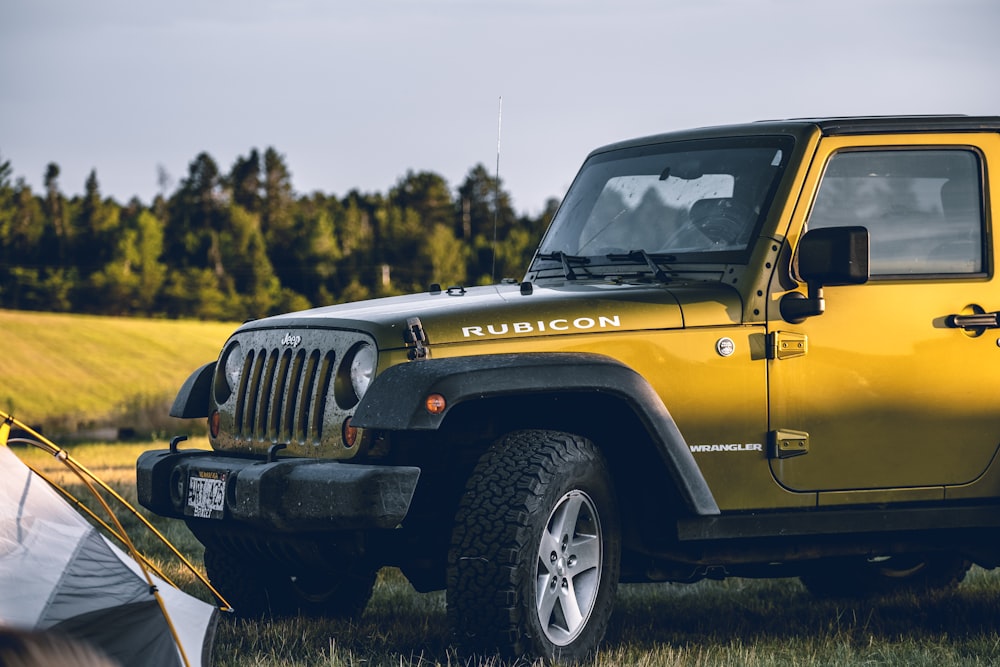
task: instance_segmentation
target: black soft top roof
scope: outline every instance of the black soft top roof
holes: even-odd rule
[[[976,132],[989,131],[1000,132],[1000,116],[928,115],[894,116],[807,118],[759,121],[740,124],[714,126],[683,130],[637,138],[614,143],[594,150],[592,154],[600,153],[619,148],[672,141],[679,141],[741,136],[789,135],[801,137],[818,131],[825,135],[930,132]]]
[[[932,115],[907,116],[848,117],[816,119],[812,121],[827,135],[933,131],[962,132],[989,131],[1000,131],[1000,117],[994,116]]]

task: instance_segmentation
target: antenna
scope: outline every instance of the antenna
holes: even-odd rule
[[[497,143],[496,176],[495,181],[494,204],[494,222],[491,273],[491,282],[495,282],[496,253],[498,220],[500,204],[500,164],[501,142],[502,104],[502,97],[500,95],[498,105],[498,120]]]

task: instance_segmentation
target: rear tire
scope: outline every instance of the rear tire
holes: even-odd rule
[[[907,592],[920,594],[950,590],[957,586],[964,578],[971,566],[971,562],[957,554],[922,554],[898,556],[872,561],[863,558],[842,560],[817,566],[816,570],[802,576],[801,581],[814,596],[825,598],[861,598]]]
[[[532,430],[510,433],[499,440],[482,456],[466,486],[456,518],[448,559],[447,582],[448,615],[458,644],[468,653],[499,652],[508,657],[537,657],[570,662],[589,658],[603,639],[615,599],[620,567],[620,533],[618,511],[606,464],[597,447],[586,438],[561,432]]]

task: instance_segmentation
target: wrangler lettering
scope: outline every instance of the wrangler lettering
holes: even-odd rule
[[[763,451],[763,445],[759,443],[734,443],[730,444],[691,445],[690,449],[693,453],[706,452],[719,452],[742,451]]]

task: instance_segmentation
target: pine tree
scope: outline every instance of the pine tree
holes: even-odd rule
[[[232,193],[232,201],[251,213],[260,213],[262,207],[261,186],[261,161],[258,151],[254,147],[246,158],[238,156],[232,167],[227,181]]]

